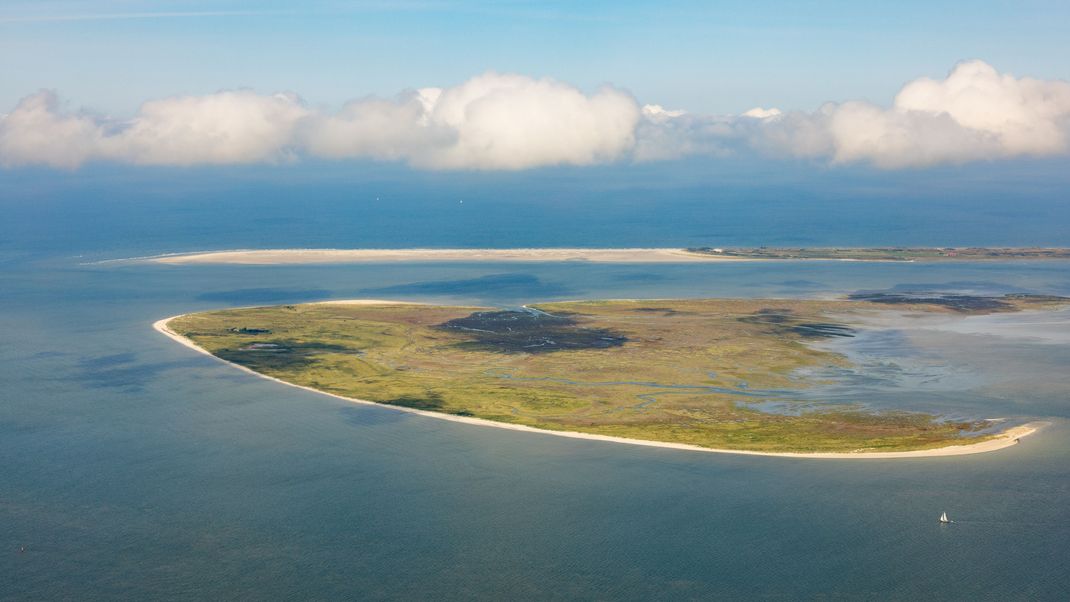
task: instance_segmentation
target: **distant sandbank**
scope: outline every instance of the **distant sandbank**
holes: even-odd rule
[[[563,262],[626,263],[685,263],[739,261],[838,261],[892,263],[923,261],[981,261],[1070,260],[1070,248],[978,248],[954,249],[941,247],[923,248],[788,248],[766,247],[742,248],[574,248],[448,249],[425,248],[387,249],[244,249],[188,252],[100,261],[96,263],[151,262],[169,264],[224,264],[247,265],[379,263],[390,262]]]
[[[567,261],[609,263],[661,263],[755,261],[757,259],[700,254],[677,248],[518,248],[514,249],[304,249],[236,250],[156,256],[144,260],[167,264],[229,264],[252,265],[411,262],[562,262]]]
[[[397,411],[466,424],[563,437],[699,452],[809,459],[899,459],[967,455],[994,451],[1015,445],[1022,438],[1034,433],[1047,423],[1033,422],[1008,429],[991,438],[982,441],[922,450],[879,452],[867,451],[863,449],[851,452],[772,452],[711,448],[694,445],[646,440],[569,431],[550,430],[483,419],[386,404],[344,396],[289,382],[257,372],[246,367],[220,358],[168,327],[168,322],[184,316],[178,315],[156,321],[153,325],[154,329],[184,346],[250,374],[278,383],[359,404],[373,405]],[[379,300],[343,300],[323,303],[370,304],[402,304],[407,302]]]

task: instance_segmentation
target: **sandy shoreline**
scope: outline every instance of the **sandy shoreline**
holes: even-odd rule
[[[152,324],[155,330],[186,347],[252,375],[289,386],[359,404],[370,405],[423,416],[467,424],[555,436],[698,452],[811,459],[889,459],[935,457],[967,455],[994,451],[1015,445],[1020,438],[1033,434],[1046,424],[1041,422],[1034,422],[1010,428],[992,439],[976,443],[921,450],[890,452],[768,452],[700,447],[696,445],[636,439],[571,431],[556,431],[477,418],[461,416],[379,403],[326,392],[306,386],[288,382],[253,370],[218,357],[197,345],[191,340],[178,334],[168,327],[169,322],[184,315],[180,314],[159,320]],[[413,303],[380,300],[343,300],[323,302],[339,304],[409,304]]]
[[[566,261],[608,263],[666,263],[763,261],[756,259],[700,254],[677,248],[528,248],[506,249],[299,249],[237,250],[167,255],[139,259],[156,263],[173,264],[221,264],[254,265],[353,263],[432,262],[551,262]]]

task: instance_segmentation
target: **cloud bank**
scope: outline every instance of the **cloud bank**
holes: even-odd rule
[[[835,164],[862,163],[893,169],[1028,156],[1049,156],[1070,153],[1070,83],[1004,75],[980,60],[958,63],[943,80],[921,78],[905,84],[888,107],[857,101],[829,103],[812,112],[756,108],[739,115],[695,115],[652,104],[641,106],[628,92],[608,86],[589,94],[560,81],[489,72],[450,88],[419,88],[390,99],[368,98],[351,101],[337,111],[312,108],[295,95],[230,91],[149,101],[130,119],[114,119],[63,108],[54,93],[43,91],[23,99],[10,113],[0,116],[0,165],[39,165],[73,169],[92,160],[158,165],[234,164],[295,161],[303,157],[399,161],[424,169],[514,170],[555,165],[587,165],[620,161],[669,160],[691,155],[723,155],[746,152],[811,159]]]
[[[760,143],[782,148],[793,155],[830,158],[833,163],[869,162],[884,168],[919,167],[943,163],[958,163],[1026,156],[1047,156],[1067,153],[1070,130],[1070,83],[1055,80],[1047,81],[1001,74],[981,60],[959,63],[944,80],[918,79],[905,85],[896,96],[890,109],[863,102],[830,103],[814,113],[793,113],[764,117],[758,131]]]
[[[571,86],[550,80],[490,73],[473,78],[458,86],[444,89],[426,88],[405,94],[392,101],[366,100],[350,102],[337,114],[315,115],[302,124],[297,144],[314,156],[336,158],[366,158],[404,160],[418,167],[442,169],[521,169],[555,164],[586,165],[620,159],[634,144],[634,133],[641,114],[632,96],[608,86],[589,96]]]

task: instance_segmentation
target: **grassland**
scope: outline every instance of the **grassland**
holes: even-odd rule
[[[214,311],[180,316],[167,324],[171,330],[220,358],[284,381],[331,393],[386,404],[533,427],[729,449],[782,452],[894,451],[932,448],[977,441],[982,422],[947,422],[919,412],[873,412],[853,407],[806,404],[785,412],[763,412],[755,402],[791,399],[791,393],[809,385],[797,376],[797,369],[846,364],[845,358],[807,345],[807,341],[825,337],[851,336],[851,329],[828,318],[883,306],[869,301],[689,300],[685,301],[618,301],[546,303],[520,311],[497,311],[484,308],[394,304],[368,305],[323,303]],[[1054,303],[1051,299],[1018,297],[979,311],[1009,311]],[[967,310],[938,304],[899,304],[900,309],[950,312]]]
[[[869,248],[791,248],[769,247],[745,248],[721,248],[699,247],[686,249],[691,253],[715,257],[746,259],[814,259],[870,261],[944,261],[948,260],[981,261],[1056,259],[1070,259],[1070,248],[1018,247],[891,247]]]

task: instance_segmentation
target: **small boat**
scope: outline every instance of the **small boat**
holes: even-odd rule
[[[946,512],[942,512],[940,516],[939,521],[941,523],[951,523],[951,522],[947,516]]]

